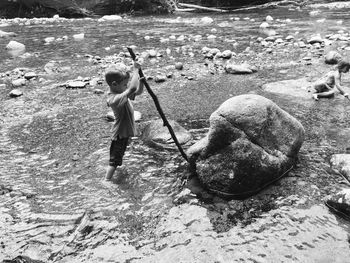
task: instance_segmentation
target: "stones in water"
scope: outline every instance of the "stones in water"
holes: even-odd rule
[[[159,120],[155,120],[146,125],[142,132],[141,139],[147,144],[153,147],[157,147],[165,149],[177,149],[175,144],[167,127],[163,125],[163,122],[160,118]],[[183,145],[189,142],[192,138],[192,134],[180,125],[180,124],[173,120],[168,120],[176,136],[179,143]]]
[[[300,148],[304,140],[304,129],[301,123],[270,100],[258,95],[248,94],[234,97],[224,102],[210,117],[210,128],[208,134],[202,139],[189,148],[187,153],[191,165],[196,171],[201,182],[215,193],[230,198],[238,198],[254,194],[270,183],[278,179],[292,168]]]
[[[328,64],[337,64],[342,58],[342,56],[336,51],[329,51],[325,56],[325,63]]]

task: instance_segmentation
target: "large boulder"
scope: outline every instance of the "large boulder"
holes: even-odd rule
[[[224,196],[238,198],[254,194],[270,183],[276,180],[292,168],[304,139],[304,129],[301,123],[270,100],[258,95],[248,94],[234,97],[224,102],[210,117],[210,128],[207,136],[189,148],[187,153],[191,164],[195,170],[201,182],[211,190]]]
[[[152,121],[146,125],[142,132],[141,139],[147,144],[153,147],[165,148],[166,149],[177,149],[175,144],[167,127],[163,123],[162,119]],[[170,124],[175,134],[178,141],[181,145],[185,144],[190,141],[192,137],[191,133],[184,128],[178,123],[172,120],[169,120],[169,124]]]

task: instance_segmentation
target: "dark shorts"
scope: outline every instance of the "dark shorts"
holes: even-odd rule
[[[109,165],[112,166],[116,167],[122,165],[123,157],[127,147],[129,140],[129,138],[119,138],[118,136],[117,140],[112,140],[110,148],[110,154]]]

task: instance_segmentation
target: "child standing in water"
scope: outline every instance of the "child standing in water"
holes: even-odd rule
[[[140,81],[138,72],[141,66],[138,62],[134,62],[130,80],[130,74],[126,66],[121,63],[114,65],[107,70],[105,74],[105,79],[109,87],[107,102],[107,105],[112,108],[115,118],[115,122],[112,128],[109,165],[105,177],[107,181],[111,180],[116,170],[116,167],[121,166],[124,154],[130,138],[136,136],[136,131],[133,107],[130,100],[134,99],[136,95],[140,95],[143,91],[143,83]]]
[[[340,61],[337,66],[337,69],[328,73],[323,77],[319,80],[314,83],[313,87],[315,91],[312,96],[316,101],[320,98],[328,98],[333,97],[336,91],[336,89],[343,95],[347,98],[349,98],[349,94],[344,92],[343,88],[344,88],[341,84],[341,74],[349,72],[350,67],[350,63],[345,61]]]

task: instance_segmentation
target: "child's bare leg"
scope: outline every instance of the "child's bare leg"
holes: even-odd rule
[[[105,175],[105,180],[111,180],[115,172],[116,168],[117,167],[111,166],[109,165],[107,169],[106,176]]]
[[[326,83],[318,83],[313,85],[313,88],[315,91],[312,96],[313,96],[313,99],[318,100],[320,98],[328,98],[333,96],[334,94],[334,90],[329,87]]]

